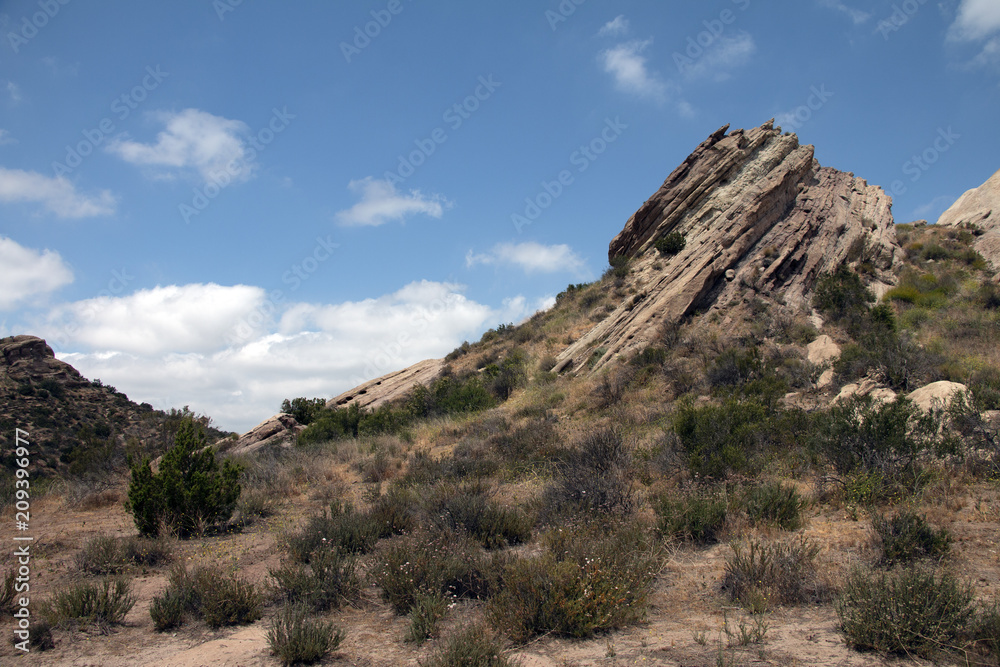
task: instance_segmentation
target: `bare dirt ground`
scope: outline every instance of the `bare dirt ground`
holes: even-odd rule
[[[705,548],[682,547],[674,552],[655,585],[645,623],[585,641],[543,636],[513,652],[526,667],[657,665],[684,667],[724,665],[813,665],[822,667],[930,664],[858,653],[845,646],[832,603],[781,608],[769,614],[765,643],[731,648],[723,624],[734,630],[747,616],[721,596],[719,587],[730,546],[720,544]],[[119,667],[128,665],[185,666],[272,666],[280,664],[269,652],[265,635],[273,608],[266,609],[264,618],[252,625],[212,631],[201,622],[190,622],[173,632],[155,633],[148,611],[151,600],[165,588],[168,566],[135,574],[134,585],[138,600],[124,624],[107,632],[54,630],[55,649],[22,655],[12,647],[12,618],[1,621],[0,664]],[[80,577],[73,567],[74,554],[91,536],[134,534],[131,519],[118,503],[88,511],[67,507],[60,497],[33,500],[32,523],[36,540],[32,548],[32,605]],[[938,503],[923,507],[931,520],[950,529],[955,539],[950,565],[986,597],[1000,592],[1000,506],[995,489],[976,486],[960,495],[941,493]],[[432,654],[437,639],[418,647],[404,642],[408,619],[394,615],[372,587],[361,602],[327,616],[347,630],[346,640],[321,664],[367,666],[418,665]],[[286,500],[278,514],[241,532],[193,540],[172,542],[176,561],[218,563],[232,567],[251,580],[264,584],[280,561],[277,538],[323,502],[298,496]],[[867,522],[846,509],[823,506],[811,510],[804,534],[822,545],[821,569],[834,588],[854,562],[865,558],[868,547]],[[480,615],[480,604],[462,602],[452,610],[443,626],[443,636]],[[10,527],[14,518],[8,511],[0,520]],[[12,531],[4,530],[9,545]]]

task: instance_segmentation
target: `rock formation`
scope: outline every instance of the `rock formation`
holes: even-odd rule
[[[293,446],[298,435],[305,427],[298,423],[292,415],[281,413],[270,418],[243,435],[226,447],[227,451],[232,454],[248,454],[264,448],[273,447],[282,447],[287,448]]]
[[[403,370],[394,372],[369,381],[327,401],[327,407],[346,407],[355,402],[359,407],[374,409],[386,402],[405,395],[417,384],[429,384],[439,375],[445,364],[444,359],[435,359],[420,362]]]
[[[638,293],[558,356],[557,369],[583,370],[597,348],[607,350],[593,368],[597,371],[615,357],[647,346],[664,321],[676,321],[691,312],[724,307],[751,291],[766,293],[794,307],[807,307],[817,277],[845,263],[865,262],[875,274],[872,286],[879,293],[895,280],[890,272],[903,253],[896,240],[889,195],[851,174],[819,166],[812,146],[800,146],[794,134],[783,134],[771,121],[757,128],[727,133],[728,125],[713,133],[666,180],[661,188],[633,215],[610,245],[608,257],[631,259],[632,282]],[[653,248],[657,240],[675,231],[686,236],[686,247],[674,256],[663,256]]]
[[[976,240],[975,247],[993,266],[995,270],[1000,271],[1000,171],[998,171],[980,187],[965,192],[938,220],[938,224],[956,226],[973,225],[983,232]]]
[[[0,383],[17,382],[30,380],[39,381],[50,379],[67,385],[80,386],[90,385],[74,367],[55,358],[53,350],[43,339],[28,335],[19,335],[0,339]]]

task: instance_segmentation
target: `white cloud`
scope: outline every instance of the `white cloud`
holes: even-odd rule
[[[277,411],[283,398],[323,396],[329,398],[364,381],[400,369],[427,358],[440,358],[468,339],[476,339],[482,331],[501,322],[518,321],[532,313],[524,298],[513,298],[496,309],[464,297],[461,285],[420,280],[377,298],[333,304],[288,303],[273,320],[243,340],[226,343],[233,322],[261,309],[263,291],[256,287],[204,285],[171,286],[124,296],[68,304],[63,311],[80,331],[71,335],[58,355],[90,379],[99,378],[125,392],[134,400],[149,402],[160,408],[188,406],[213,417],[221,427],[244,432]],[[76,330],[63,326],[42,333],[48,337]]]
[[[445,209],[450,207],[451,203],[437,195],[426,197],[418,190],[411,190],[408,195],[400,194],[392,183],[387,180],[375,179],[370,176],[363,179],[351,181],[347,187],[354,193],[360,195],[360,201],[350,208],[337,213],[336,218],[341,224],[359,226],[378,226],[390,221],[401,220],[415,214],[423,214],[436,218],[441,218]]]
[[[845,5],[841,0],[818,0],[820,5],[826,7],[842,12],[850,18],[855,25],[860,25],[865,23],[871,19],[871,14],[867,12]]]
[[[8,81],[6,85],[6,89],[12,103],[16,105],[22,101],[22,95],[20,89],[18,85],[12,81]]]
[[[643,97],[661,101],[665,99],[667,88],[665,84],[656,73],[650,73],[647,67],[647,59],[642,54],[652,43],[652,39],[647,40],[636,40],[621,44],[602,52],[601,59],[605,72],[612,74],[615,79],[616,85],[620,90]]]
[[[466,257],[466,265],[470,268],[478,264],[493,265],[510,265],[518,267],[527,273],[546,273],[569,272],[576,274],[583,274],[585,267],[584,262],[572,250],[569,246],[564,244],[548,246],[533,242],[526,242],[521,244],[502,243],[495,246],[489,253],[475,255],[470,249]]]
[[[628,20],[624,15],[620,15],[603,26],[598,33],[599,36],[604,37],[610,36],[615,37],[627,34],[630,25]]]
[[[146,144],[119,138],[110,143],[106,150],[117,155],[127,162],[140,166],[167,168],[160,176],[172,177],[179,171],[195,171],[207,182],[213,180],[213,175],[228,171],[229,177],[245,180],[251,177],[255,164],[247,158],[247,150],[241,137],[249,132],[247,125],[241,121],[228,119],[195,109],[186,109],[178,113],[159,112],[153,117],[164,124],[166,129],[158,134],[156,144]]]
[[[1000,4],[995,0],[962,0],[956,20],[949,30],[949,39],[963,41],[975,41],[983,39],[1000,30]]]
[[[79,218],[113,214],[115,210],[116,200],[108,190],[103,190],[96,197],[78,194],[73,183],[64,177],[48,177],[38,173],[0,167],[0,202],[9,203],[25,202],[42,204],[46,209],[59,217],[68,218]]]
[[[45,295],[73,281],[73,273],[58,253],[50,250],[39,251],[23,247],[10,238],[0,237],[0,267],[4,267],[0,274],[0,310],[10,310],[30,298]]]
[[[5,145],[13,144],[17,143],[17,140],[10,136],[9,132],[5,129],[0,129],[0,146]]]
[[[715,81],[726,81],[729,77],[728,70],[745,65],[756,52],[756,45],[752,36],[745,32],[733,37],[722,35],[706,49],[703,55],[692,63],[687,63],[683,70],[685,77],[689,79],[711,79]]]

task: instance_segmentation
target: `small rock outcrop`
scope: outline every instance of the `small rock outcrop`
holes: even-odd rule
[[[444,359],[434,359],[420,362],[403,370],[394,372],[369,381],[331,399],[326,404],[328,408],[347,407],[354,403],[363,408],[376,408],[385,403],[404,396],[417,384],[428,385],[439,376],[445,364]]]
[[[973,225],[983,232],[976,240],[975,249],[992,264],[995,270],[1000,271],[1000,171],[998,171],[980,187],[965,192],[938,220],[939,225],[963,226]]]
[[[758,128],[728,132],[728,125],[713,133],[670,175],[659,190],[641,206],[611,243],[608,257],[631,259],[632,284],[642,297],[628,301],[558,356],[559,368],[582,370],[599,347],[607,351],[592,367],[596,371],[621,354],[647,346],[663,321],[676,321],[692,311],[706,312],[742,300],[748,291],[767,293],[792,307],[807,307],[817,278],[843,264],[864,261],[875,274],[871,285],[878,294],[895,282],[891,270],[904,255],[896,239],[889,195],[851,174],[819,166],[812,146],[800,146],[795,134],[784,134],[769,121]],[[676,231],[686,238],[685,248],[673,256],[662,256],[654,247],[657,240]]]
[[[275,447],[289,448],[293,446],[299,433],[305,428],[292,415],[281,413],[270,418],[243,435],[226,448],[231,454],[248,454],[264,448]]]
[[[927,385],[916,390],[907,395],[910,400],[924,411],[928,412],[933,408],[942,408],[948,406],[956,393],[964,394],[968,391],[965,384],[946,381],[939,381]]]
[[[814,341],[807,345],[807,358],[809,362],[815,365],[820,366],[833,362],[840,356],[841,352],[840,346],[836,344],[830,336],[826,335],[819,335]]]
[[[0,382],[30,380],[39,381],[50,379],[73,386],[84,386],[89,384],[75,368],[55,358],[54,352],[44,339],[29,335],[18,335],[0,339]]]

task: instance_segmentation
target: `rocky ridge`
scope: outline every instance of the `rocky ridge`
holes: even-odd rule
[[[938,225],[961,226],[972,225],[982,232],[976,240],[975,249],[993,265],[994,270],[1000,271],[1000,171],[998,171],[980,187],[966,191],[937,221]]]

